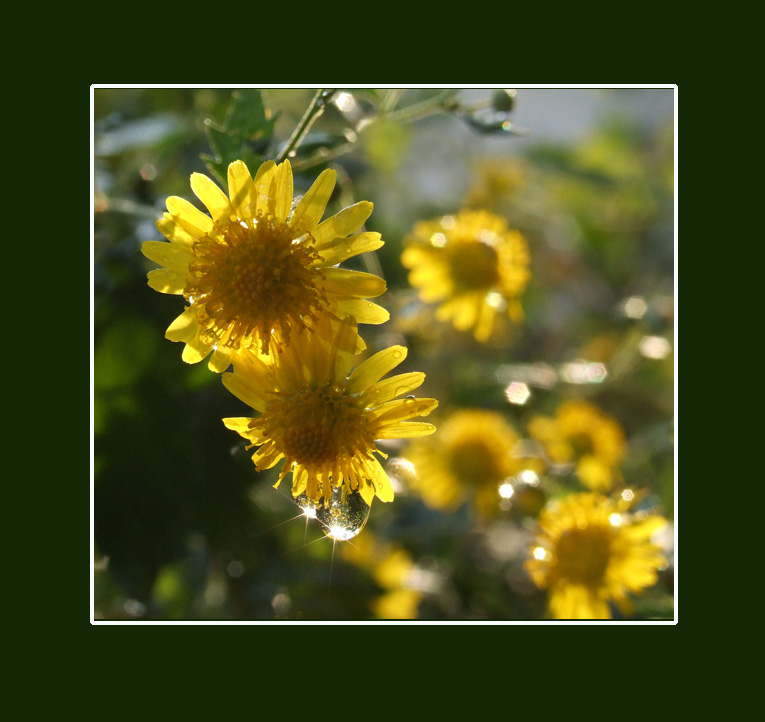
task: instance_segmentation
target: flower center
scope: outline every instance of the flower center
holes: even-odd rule
[[[482,441],[465,441],[456,445],[452,451],[451,457],[451,464],[459,479],[464,483],[478,485],[488,482],[494,482],[499,480],[501,473],[490,449]]]
[[[202,330],[201,337],[205,343],[232,347],[249,346],[259,338],[263,352],[268,350],[272,330],[278,330],[286,341],[293,325],[304,325],[306,318],[315,318],[314,311],[326,302],[323,292],[315,285],[322,272],[312,267],[320,258],[314,249],[293,238],[288,226],[262,217],[249,223],[237,219],[227,221],[193,244],[192,249],[195,257],[189,267],[190,277],[183,294],[189,303],[199,309],[197,314]]]
[[[564,532],[559,539],[556,548],[557,563],[556,567],[558,576],[567,578],[570,582],[590,585],[597,584],[602,580],[608,565],[611,553],[612,532],[608,529],[603,527],[589,527],[585,529],[570,529]]]
[[[375,449],[373,433],[369,421],[352,396],[347,395],[341,387],[327,384],[321,387],[308,387],[295,392],[277,394],[269,400],[262,418],[264,434],[274,440],[277,446],[287,459],[308,467],[332,470],[342,460],[360,453],[366,455]]]
[[[452,277],[457,287],[463,290],[475,290],[494,286],[499,280],[498,257],[494,247],[479,241],[478,243],[456,243],[450,249],[450,265]]]
[[[577,457],[591,453],[593,450],[593,445],[592,436],[585,432],[579,432],[568,436],[568,441],[572,447]]]

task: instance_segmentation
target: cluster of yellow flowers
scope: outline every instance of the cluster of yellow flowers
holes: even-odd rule
[[[196,364],[209,356],[209,370],[222,373],[225,387],[259,414],[255,417],[225,418],[224,423],[258,448],[251,457],[259,471],[283,462],[277,485],[292,471],[292,496],[306,496],[314,505],[326,504],[339,489],[343,495],[358,493],[370,505],[375,496],[384,501],[393,500],[393,487],[377,456],[385,456],[375,445],[375,440],[423,436],[434,432],[434,425],[410,419],[430,413],[438,404],[435,399],[415,399],[410,393],[422,384],[425,375],[416,371],[383,378],[406,358],[407,348],[398,345],[372,354],[356,365],[367,346],[358,332],[358,323],[381,324],[389,319],[388,311],[369,300],[386,292],[386,282],[375,275],[336,267],[343,261],[384,245],[379,233],[359,232],[373,210],[373,203],[361,201],[322,221],[336,183],[336,171],[324,170],[301,199],[293,199],[293,175],[290,162],[266,161],[252,177],[245,163],[237,160],[228,167],[228,195],[203,174],[191,174],[191,189],[210,215],[180,197],[167,198],[167,211],[156,225],[167,241],[147,241],[142,248],[144,255],[163,267],[148,273],[148,284],[158,292],[183,296],[186,306],[165,332],[167,339],[184,343],[182,360]]]
[[[574,400],[561,402],[552,417],[535,415],[528,423],[528,439],[523,439],[500,412],[482,409],[458,409],[441,424],[437,445],[424,438],[412,441],[405,453],[415,471],[410,476],[410,486],[430,507],[447,510],[469,501],[482,521],[492,519],[504,510],[514,509],[523,518],[538,517],[526,567],[536,585],[549,591],[549,610],[558,619],[610,619],[609,601],[626,613],[629,608],[628,593],[637,593],[657,582],[657,571],[667,563],[659,547],[651,537],[667,523],[661,516],[632,508],[642,494],[623,485],[618,465],[626,450],[625,434],[617,421],[588,401]],[[544,474],[551,470],[572,472],[587,491],[568,493],[549,501],[542,489]],[[537,444],[533,453],[528,441]]]

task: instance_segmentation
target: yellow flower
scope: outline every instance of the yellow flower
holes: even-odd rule
[[[419,604],[425,595],[415,584],[417,569],[409,553],[403,548],[380,543],[372,534],[367,534],[363,539],[359,538],[352,545],[343,545],[341,553],[345,559],[361,567],[370,569],[376,583],[386,591],[371,601],[371,608],[375,616],[380,619],[416,619]]]
[[[432,433],[436,427],[427,423],[408,420],[431,412],[439,403],[433,399],[395,398],[412,391],[422,384],[426,374],[419,372],[404,373],[381,381],[383,376],[401,363],[407,355],[406,347],[394,346],[372,355],[351,371],[357,349],[357,330],[354,318],[347,318],[333,330],[327,317],[318,319],[316,331],[299,330],[289,346],[271,359],[249,352],[234,358],[234,373],[223,374],[223,381],[229,391],[260,413],[257,418],[226,418],[223,423],[259,448],[252,458],[258,470],[267,469],[284,460],[277,486],[289,472],[293,472],[293,496],[304,493],[317,504],[329,501],[333,488],[343,485],[348,492],[358,491],[368,505],[377,496],[383,501],[393,500],[393,490],[389,479],[374,453],[384,456],[375,445],[375,440],[416,437]]]
[[[263,352],[286,344],[294,330],[314,326],[319,315],[330,314],[337,319],[353,314],[358,322],[378,324],[390,318],[386,310],[364,299],[381,295],[387,289],[384,281],[375,275],[332,267],[348,258],[383,246],[379,233],[356,233],[372,213],[373,203],[361,201],[320,222],[335,185],[336,171],[325,170],[301,199],[293,204],[293,177],[289,161],[263,163],[253,179],[244,162],[236,161],[228,167],[228,197],[210,178],[195,172],[191,177],[191,189],[210,212],[210,217],[179,196],[167,198],[167,211],[156,226],[169,241],[146,241],[142,247],[143,254],[164,267],[148,273],[149,286],[162,293],[182,295],[189,305],[165,332],[168,340],[184,342],[183,361],[197,363],[213,352],[208,367],[217,373],[228,368],[233,353],[253,346]]]
[[[405,454],[413,464],[416,472],[410,482],[411,487],[420,494],[427,505],[442,509],[454,509],[467,498],[473,499],[479,514],[489,516],[499,511],[500,486],[524,469],[541,470],[539,460],[521,458],[515,455],[520,438],[500,413],[474,409],[464,409],[454,413],[440,427],[437,439],[412,441]]]
[[[638,593],[657,582],[657,571],[666,563],[659,547],[651,542],[651,536],[667,523],[661,516],[650,516],[640,519],[626,511],[625,507],[598,493],[588,492],[568,496],[556,504],[548,505],[539,517],[537,537],[530,551],[531,557],[524,565],[538,587],[549,590],[549,609],[555,619],[610,619],[611,615],[608,603],[613,600],[626,614],[630,609],[628,593]]]
[[[457,214],[417,223],[408,238],[401,259],[404,266],[410,269],[409,282],[419,289],[420,298],[427,303],[438,302],[437,318],[442,321],[451,321],[457,330],[472,330],[476,340],[483,341],[489,340],[497,315],[505,313],[517,322],[523,315],[519,299],[530,278],[528,248],[524,237],[516,230],[509,229],[505,219],[483,210],[463,210]]]
[[[605,492],[610,491],[620,476],[617,466],[623,458],[626,450],[626,443],[623,430],[617,421],[588,401],[565,401],[557,409],[554,417],[538,416],[533,418],[528,425],[529,434],[542,444],[551,462],[555,464],[575,464],[575,474],[589,489]]]

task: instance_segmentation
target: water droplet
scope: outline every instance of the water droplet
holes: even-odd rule
[[[329,501],[316,506],[316,519],[321,523],[323,533],[333,539],[342,541],[351,539],[361,532],[370,514],[370,507],[358,492],[350,492],[341,487],[333,489],[332,496]]]
[[[351,253],[352,255],[353,251],[351,247],[347,247],[345,250],[346,253],[350,255]]]
[[[302,493],[295,499],[295,503],[302,509],[305,516],[309,518],[316,518],[317,514],[317,508],[315,503],[304,493]]]
[[[399,359],[403,356],[402,355],[401,351],[397,349],[397,350],[394,351],[392,355],[394,359]]]

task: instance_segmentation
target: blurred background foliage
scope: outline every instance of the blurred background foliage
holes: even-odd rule
[[[428,507],[407,483],[406,444],[387,444],[397,495],[393,504],[375,503],[365,530],[350,543],[332,543],[292,502],[287,483],[275,491],[272,472],[256,472],[240,438],[225,428],[220,419],[248,412],[203,364],[188,366],[180,360],[181,345],[164,340],[165,329],[181,310],[179,298],[154,293],[145,282],[152,265],[139,253],[142,241],[162,238],[154,226],[170,194],[196,201],[188,185],[192,171],[223,177],[230,161],[243,158],[252,171],[293,141],[296,194],[304,192],[324,167],[338,170],[338,184],[326,214],[363,199],[376,203],[366,229],[381,232],[387,244],[378,252],[351,259],[345,266],[383,275],[390,290],[378,301],[392,312],[390,322],[362,330],[371,352],[398,342],[410,347],[403,371],[424,370],[428,376],[420,394],[441,400],[433,420],[437,425],[461,408],[497,411],[523,438],[534,415],[550,415],[566,399],[588,399],[623,426],[628,451],[619,468],[625,484],[644,491],[642,505],[674,519],[674,122],[672,89],[520,89],[515,94],[496,89],[345,89],[317,98],[315,89],[145,88],[94,88],[92,375],[94,602],[95,619],[224,620],[544,620],[546,601],[523,568],[539,508],[549,499],[582,488],[568,469],[542,472],[539,483],[498,506],[491,518],[480,517],[469,500],[450,510]],[[433,309],[419,302],[400,260],[404,239],[416,222],[465,208],[483,208],[502,216],[529,240],[532,276],[522,300],[524,322],[505,326],[486,344],[433,319]],[[671,525],[662,538],[668,562],[655,585],[637,599],[633,619],[673,619],[673,538]],[[323,110],[301,139],[292,136],[313,101]]]

